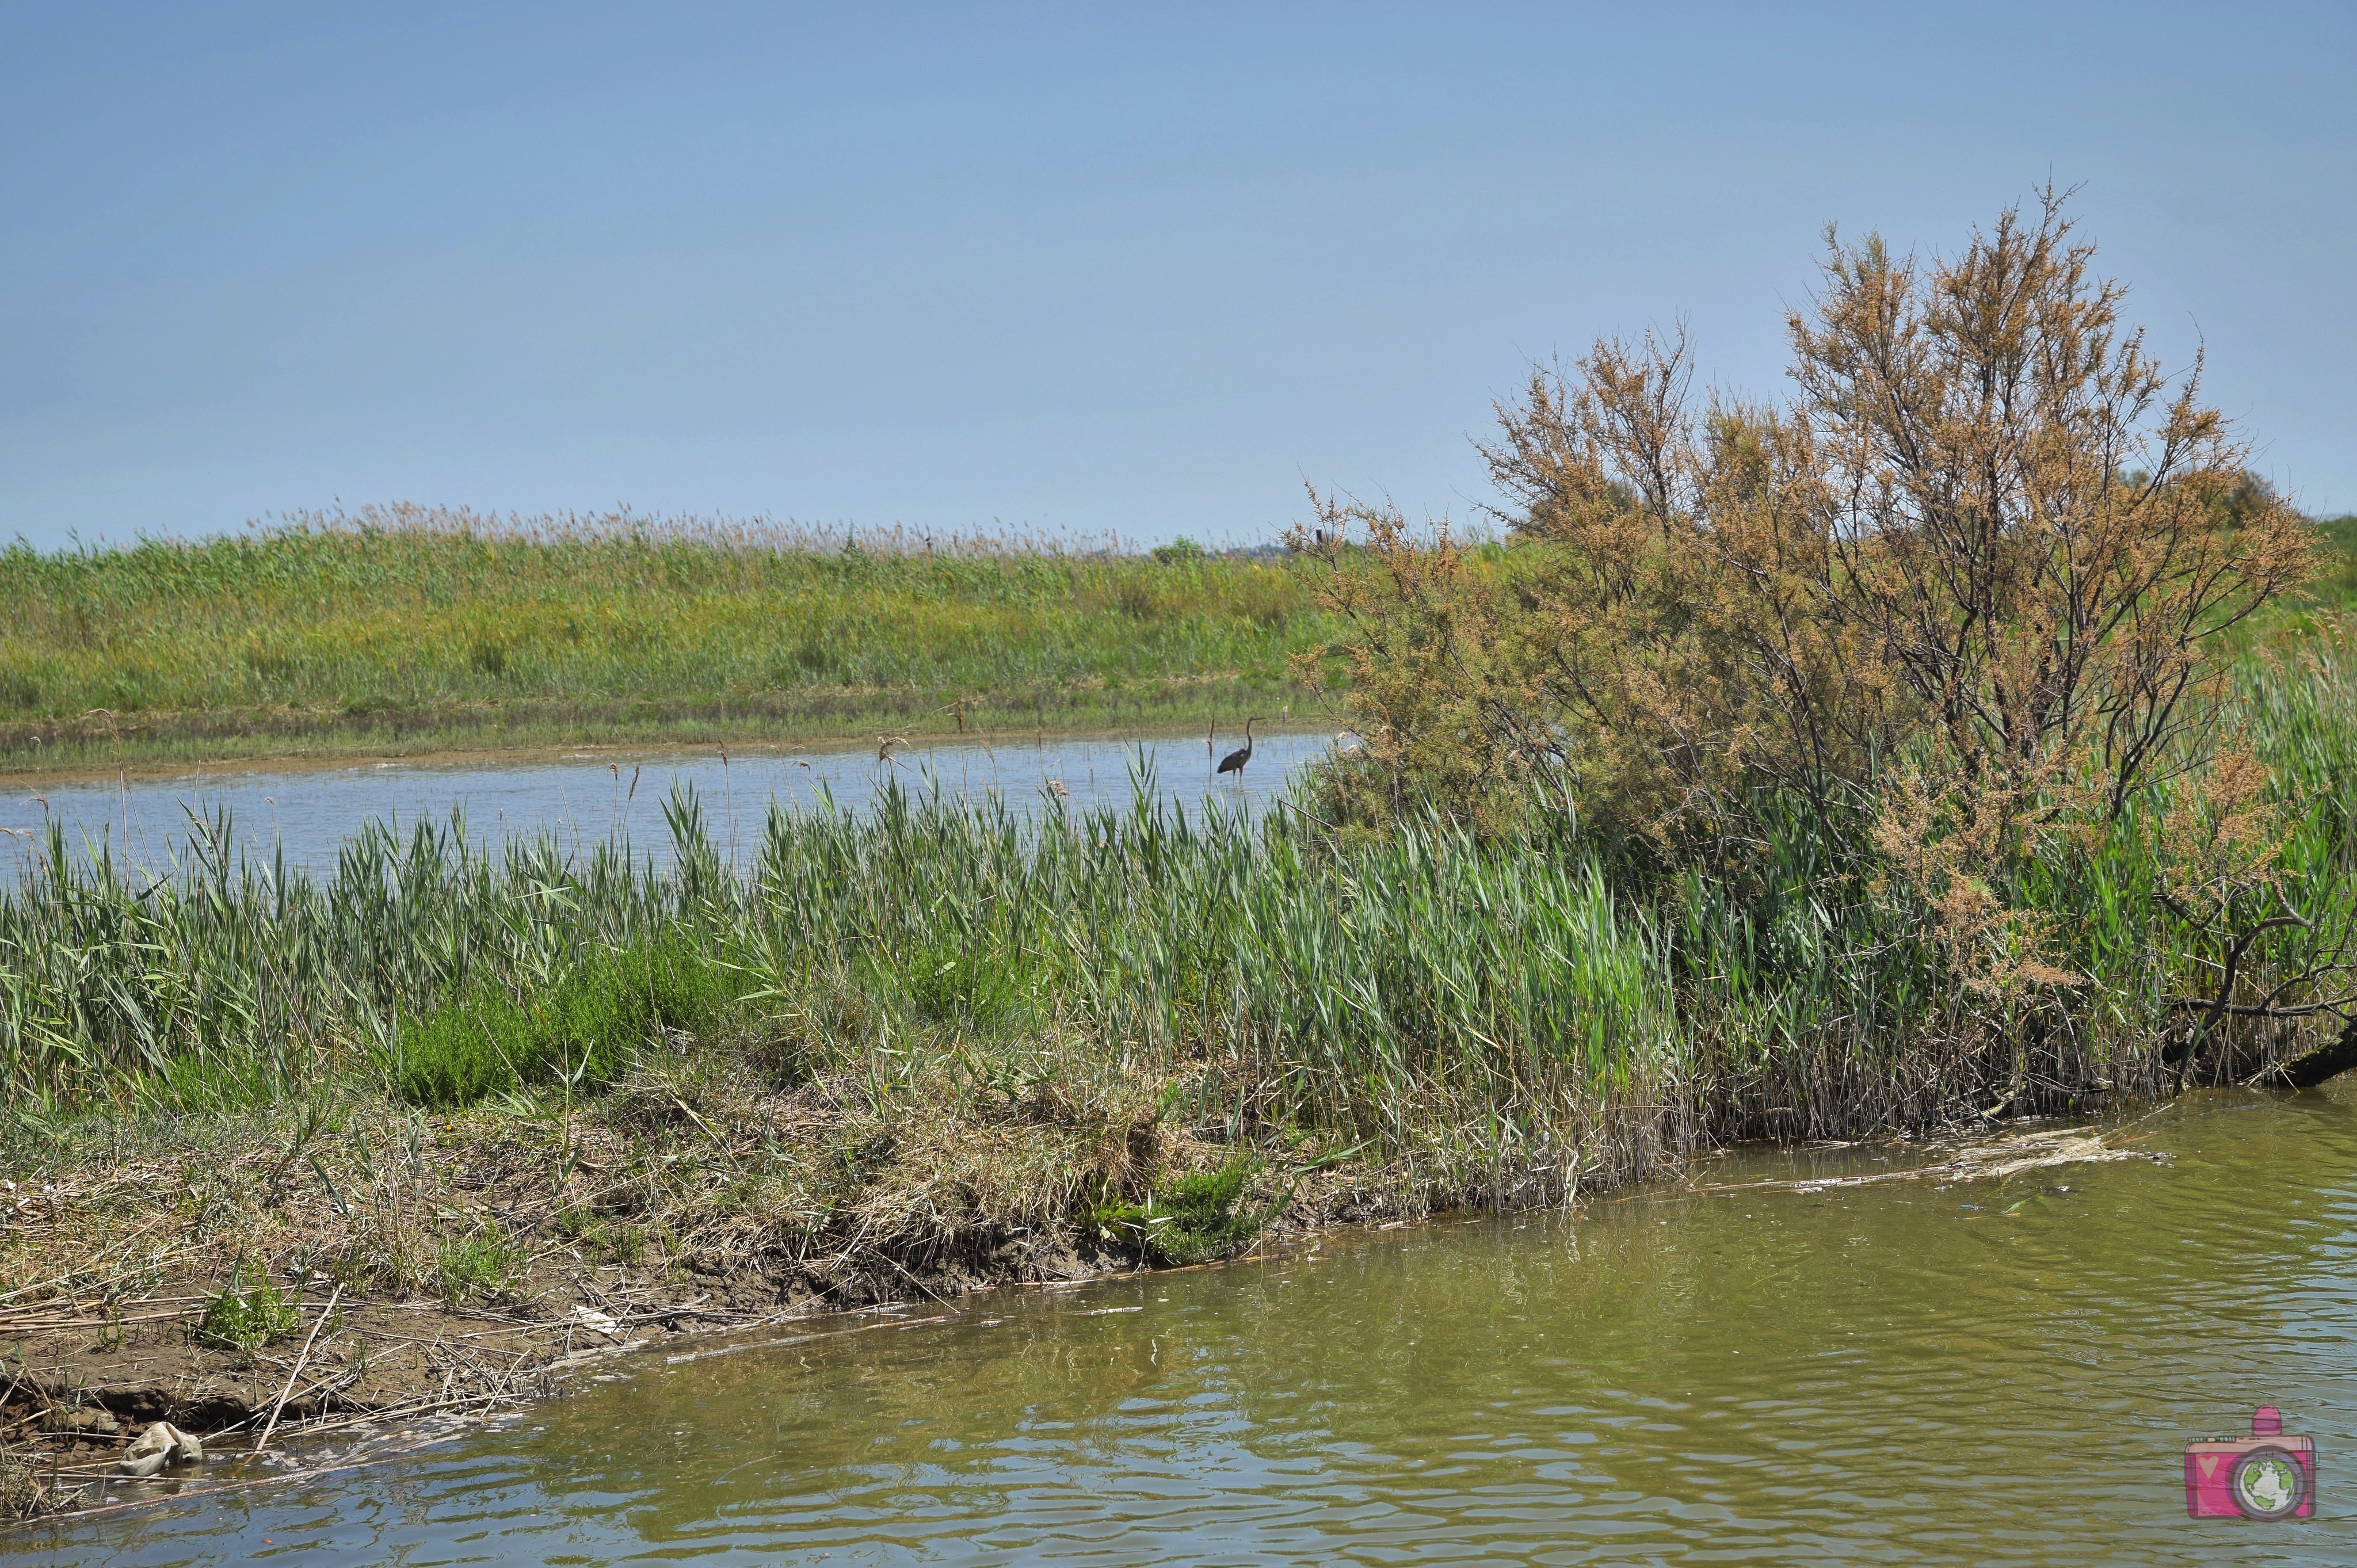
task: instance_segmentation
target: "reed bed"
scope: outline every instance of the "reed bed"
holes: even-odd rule
[[[376,827],[351,840],[324,882],[238,854],[227,822],[199,824],[178,874],[135,886],[100,850],[77,860],[54,829],[28,881],[0,909],[0,1051],[9,1101],[28,1116],[66,1119],[91,1108],[205,1114],[288,1098],[340,1077],[436,1105],[482,1098],[419,1066],[455,1020],[495,1035],[619,955],[684,949],[703,970],[702,1004],[666,1022],[733,1041],[783,1083],[856,1074],[879,1107],[949,1074],[959,1103],[1055,1085],[1091,1092],[1143,1075],[1166,1100],[1155,1115],[1236,1141],[1273,1127],[1315,1128],[1412,1153],[1435,1115],[1480,1122],[1496,1136],[1555,1136],[1567,1161],[1580,1147],[1565,1117],[1617,1096],[1651,1094],[1673,1062],[1675,1014],[1652,921],[1615,899],[1592,865],[1548,863],[1484,846],[1437,822],[1339,858],[1296,818],[1197,817],[1157,804],[1146,781],[1128,812],[1017,814],[1004,804],[889,790],[874,813],[771,811],[760,848],[741,874],[722,863],[692,792],[668,803],[678,862],[664,871],[613,844],[571,859],[548,842],[478,849],[457,823],[422,826],[404,842]],[[606,1058],[500,1079],[503,1090],[600,1090],[624,1071]],[[597,1031],[575,1026],[567,1040],[587,1052]]]
[[[0,629],[0,767],[52,768],[328,749],[410,750],[443,746],[622,739],[727,740],[950,731],[1189,725],[1254,702],[1286,703],[1304,695],[1290,660],[1319,644],[1327,625],[1285,558],[1221,557],[1178,548],[1146,554],[1100,542],[618,517],[499,520],[459,511],[399,508],[287,519],[241,536],[54,553],[0,549],[0,593],[16,611]]]
[[[1039,1110],[1091,1130],[1054,1162],[1008,1176],[1006,1202],[969,1182],[971,1211],[1039,1218],[1151,1188],[1176,1138],[1216,1165],[1221,1150],[1348,1149],[1437,1191],[1561,1193],[1640,1170],[1699,1136],[1853,1136],[2161,1090],[2188,1073],[2245,1076],[2338,1025],[2332,1014],[2224,1033],[2206,1065],[2170,1064],[2162,1047],[2180,1001],[2213,985],[2217,959],[2156,908],[2137,811],[2072,855],[2039,863],[2014,897],[2050,918],[2078,983],[2030,1003],[1984,999],[1951,975],[1920,911],[1795,811],[1763,884],[1740,895],[1690,872],[1663,876],[1555,823],[1502,842],[1427,817],[1370,838],[1338,835],[1299,806],[1255,820],[1166,808],[1144,778],[1130,810],[1082,812],[890,790],[873,812],[775,811],[746,864],[726,864],[690,793],[668,803],[677,865],[662,871],[619,843],[570,856],[548,841],[484,851],[456,823],[362,832],[322,880],[241,852],[226,820],[195,824],[176,873],[147,882],[52,832],[26,881],[0,902],[0,1088],[24,1137],[95,1117],[227,1115],[315,1095],[322,1084],[422,1107],[586,1105],[652,1063],[715,1061],[766,1091],[822,1083],[858,1102],[863,1136],[900,1149],[866,1163],[874,1176],[956,1139],[961,1126]],[[2246,987],[2346,949],[2357,777],[2357,665],[2253,663],[2241,684],[2244,722],[2297,817],[2281,896],[2309,924],[2272,932],[2245,961]]]

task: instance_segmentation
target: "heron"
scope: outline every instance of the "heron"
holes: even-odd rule
[[[1257,717],[1247,718],[1245,729],[1245,745],[1232,752],[1219,762],[1215,773],[1222,775],[1236,773],[1241,782],[1241,774],[1253,755],[1252,725],[1257,722]]]

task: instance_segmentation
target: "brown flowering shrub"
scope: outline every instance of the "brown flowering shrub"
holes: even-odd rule
[[[1695,392],[1684,334],[1601,342],[1571,366],[1539,366],[1481,448],[1500,493],[1495,542],[1415,530],[1394,509],[1327,496],[1298,542],[1335,563],[1327,601],[1342,618],[1366,754],[1338,778],[1332,810],[1370,819],[1432,807],[1501,832],[1541,805],[1650,865],[1741,882],[1796,809],[1851,875],[1846,897],[1901,897],[1965,986],[2001,999],[2074,984],[2041,915],[2009,891],[2030,863],[2104,838],[2132,818],[2161,872],[2154,897],[2180,921],[2239,930],[2267,883],[2281,829],[2245,756],[2220,744],[2233,634],[2310,575],[2312,529],[2247,472],[2247,449],[2201,396],[2201,364],[2165,375],[2050,188],[2029,214],[2010,208],[1956,256],[1922,262],[1829,236],[1820,293],[1789,318],[1792,394],[1772,403]]]

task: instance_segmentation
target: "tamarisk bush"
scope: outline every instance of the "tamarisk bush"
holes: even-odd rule
[[[2124,286],[2098,277],[2061,194],[2047,188],[2031,213],[2010,208],[1955,257],[1919,261],[1829,233],[1819,294],[1789,318],[1792,393],[1777,403],[1696,393],[1684,333],[1602,341],[1570,366],[1539,366],[1481,449],[1500,494],[1501,542],[1415,531],[1395,510],[1329,495],[1296,543],[1340,565],[1327,586],[1369,747],[1329,801],[1346,819],[1384,821],[1429,806],[1502,833],[1534,808],[1562,816],[1641,886],[1699,875],[1761,907],[1792,894],[1794,832],[1805,831],[1808,897],[1886,908],[1884,926],[1930,945],[1949,983],[1976,1001],[1958,1027],[1994,1040],[2070,1029],[2093,1000],[2057,924],[2083,913],[2033,897],[2041,875],[2136,838],[2141,875],[2128,896],[2203,979],[2173,1003],[2194,1032],[2313,1019],[2348,971],[2341,947],[2309,943],[2262,986],[2243,963],[2274,937],[2317,927],[2287,901],[2280,857],[2299,807],[2240,732],[2228,685],[2252,618],[2309,577],[2315,530],[2247,472],[2247,447],[2201,396],[2201,360],[2172,379],[2121,315]]]

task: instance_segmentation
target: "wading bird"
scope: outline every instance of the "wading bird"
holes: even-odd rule
[[[1238,774],[1240,782],[1242,772],[1253,755],[1252,725],[1257,722],[1256,717],[1247,719],[1245,730],[1245,746],[1232,752],[1219,762],[1216,772],[1222,775],[1232,773]]]

